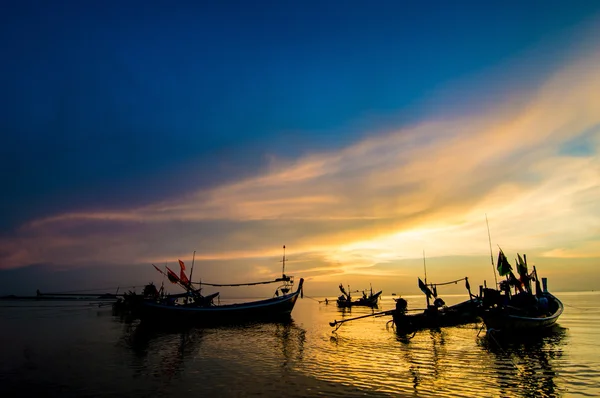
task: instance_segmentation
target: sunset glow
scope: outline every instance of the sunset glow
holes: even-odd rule
[[[416,278],[422,274],[423,251],[434,276],[440,279],[469,276],[477,285],[493,279],[486,222],[488,217],[494,255],[499,244],[507,254],[526,253],[545,274],[552,275],[555,288],[566,290],[591,289],[600,279],[594,270],[600,256],[600,49],[597,31],[584,24],[569,31],[576,43],[552,62],[552,71],[534,77],[523,73],[511,78],[495,100],[478,101],[489,94],[486,81],[495,87],[506,73],[479,71],[464,100],[459,89],[454,92],[447,107],[426,109],[407,122],[390,120],[369,126],[368,121],[341,120],[335,130],[352,129],[341,145],[333,144],[321,149],[316,146],[287,155],[285,144],[260,150],[261,165],[207,184],[200,181],[211,173],[211,167],[190,160],[183,176],[179,169],[163,170],[160,181],[189,179],[185,193],[158,182],[149,200],[126,201],[104,206],[99,201],[81,205],[73,198],[70,206],[22,217],[14,227],[0,237],[0,269],[11,270],[42,263],[67,269],[102,265],[148,267],[152,276],[150,263],[175,263],[179,258],[191,263],[193,250],[201,277],[236,282],[275,276],[281,272],[282,245],[286,244],[290,273],[308,280],[305,288],[318,287],[316,295],[335,291],[339,282],[378,283],[386,294],[403,288],[410,293],[417,291]],[[537,62],[532,48],[513,56],[514,65],[527,65]],[[569,277],[571,260],[576,259],[582,274]],[[121,185],[115,181],[110,190],[118,197]],[[235,165],[235,158],[224,161]]]

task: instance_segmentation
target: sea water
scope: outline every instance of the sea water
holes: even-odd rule
[[[334,333],[329,322],[391,309],[395,305],[392,297],[383,297],[379,309],[355,308],[340,310],[333,301],[327,305],[314,296],[298,300],[290,322],[207,328],[148,328],[142,324],[113,315],[109,306],[99,307],[97,303],[69,301],[0,301],[0,397],[158,397],[179,396],[250,397],[311,397],[448,396],[483,397],[600,396],[600,292],[554,293],[565,304],[565,310],[555,327],[541,337],[512,343],[498,340],[481,330],[481,323],[419,332],[411,336],[399,336],[394,331],[390,316],[372,317],[345,323]],[[424,307],[423,298],[407,296],[410,309]],[[465,299],[458,297],[444,297],[448,304]]]

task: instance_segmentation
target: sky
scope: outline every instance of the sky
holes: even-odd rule
[[[9,1],[0,16],[0,135],[0,295],[141,285],[162,280],[151,264],[178,269],[178,259],[195,266],[193,279],[216,283],[235,283],[271,279],[281,274],[283,249],[286,245],[286,273],[305,278],[306,295],[336,297],[339,284],[403,294],[418,293],[417,279],[426,273],[431,283],[469,277],[472,286],[492,283],[499,246],[511,260],[521,253],[557,291],[593,290],[600,282],[600,67],[600,3],[593,1],[469,2],[323,1],[126,1],[21,1]],[[264,288],[249,294],[273,294]],[[448,293],[465,291],[451,286]]]

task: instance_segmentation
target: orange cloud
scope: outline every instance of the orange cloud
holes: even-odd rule
[[[323,272],[385,275],[400,274],[400,270],[373,271],[374,264],[390,262],[400,258],[419,258],[424,248],[434,256],[465,255],[486,255],[488,244],[484,218],[488,213],[494,241],[514,250],[533,250],[541,255],[567,257],[597,256],[600,245],[600,156],[600,63],[599,52],[586,54],[549,77],[546,82],[524,99],[518,90],[520,109],[509,106],[513,98],[509,96],[495,108],[473,115],[462,115],[452,119],[428,120],[365,139],[339,150],[308,155],[294,160],[273,159],[267,171],[254,177],[139,208],[63,214],[37,220],[22,227],[17,238],[3,239],[3,267],[50,260],[74,263],[89,261],[167,261],[199,247],[197,260],[258,259],[277,257],[280,243],[288,243],[298,257],[310,253],[319,265],[303,264],[304,270],[322,276]],[[114,233],[102,228],[95,232],[74,233],[72,228],[83,225],[114,226]],[[588,152],[575,154],[563,149],[570,143],[580,140]]]

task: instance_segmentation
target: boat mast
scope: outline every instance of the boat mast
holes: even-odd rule
[[[494,265],[493,252],[492,253],[491,237],[489,227],[488,219],[486,213],[486,223],[488,232],[488,236],[490,249],[490,254],[491,262],[493,270],[495,281],[495,289],[498,289],[498,285],[496,273],[496,269]]]
[[[193,259],[191,268],[190,273],[189,281],[190,281],[188,289],[188,293],[192,284],[192,276],[194,267],[195,253],[197,251],[194,251],[193,254]]]
[[[424,248],[423,250],[423,262],[424,266],[425,280],[425,285],[427,288],[427,277],[426,268],[425,257]],[[430,299],[428,294],[426,292],[427,307],[429,308],[430,303]]]
[[[164,271],[163,274],[163,278],[161,282],[162,295],[163,294],[164,296],[164,284],[165,278],[167,274],[167,261],[165,261]]]
[[[284,244],[283,247],[283,253],[282,264],[283,262],[282,271],[282,277],[285,278],[285,261],[286,259],[285,254],[285,250],[286,248]]]

